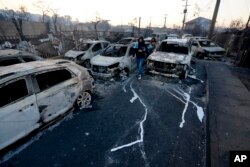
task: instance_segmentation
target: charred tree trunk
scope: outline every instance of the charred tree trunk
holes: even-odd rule
[[[22,30],[23,21],[21,19],[15,20],[17,19],[13,18],[12,21],[15,26],[15,27],[17,30],[21,41],[24,41],[25,39],[24,35],[23,34],[23,28]]]

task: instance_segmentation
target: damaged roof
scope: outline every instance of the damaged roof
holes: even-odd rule
[[[189,40],[187,39],[165,39],[163,42],[173,43],[185,45],[189,43]]]
[[[72,62],[63,59],[59,59],[57,60],[52,60],[36,61],[24,63],[20,64],[12,65],[10,69],[7,65],[7,67],[1,67],[0,74],[0,79],[12,76],[12,75],[17,74],[23,75],[24,74],[29,74],[33,72],[37,71],[42,68],[43,69],[50,69],[56,66],[57,67],[64,67],[60,64],[67,64]],[[0,83],[5,82],[0,80]]]

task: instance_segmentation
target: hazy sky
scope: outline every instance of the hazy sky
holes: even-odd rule
[[[94,19],[97,13],[104,19],[110,20],[110,23],[115,25],[120,24],[127,24],[132,21],[136,17],[142,16],[141,17],[142,26],[148,26],[151,17],[152,26],[163,26],[164,22],[164,17],[167,13],[167,26],[171,27],[175,24],[180,26],[183,18],[183,14],[182,14],[185,2],[186,1],[180,0],[112,0],[41,0],[44,2],[51,8],[58,9],[60,15],[71,15],[73,19],[77,18],[81,21],[90,21]],[[218,16],[217,24],[222,25],[228,25],[232,19],[242,18],[245,24],[247,20],[250,13],[250,0],[221,0],[220,10]],[[199,6],[200,10],[199,16],[205,17],[211,19],[213,12],[216,0],[188,0],[188,9],[187,20],[193,19],[196,6]],[[30,13],[41,13],[41,10],[34,5],[40,0],[0,0],[0,8],[18,9],[20,5],[25,5]]]

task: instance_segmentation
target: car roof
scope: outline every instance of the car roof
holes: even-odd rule
[[[188,44],[189,40],[187,39],[166,39],[161,42],[168,42],[182,44]]]
[[[132,40],[136,38],[133,37],[127,37],[120,39],[122,40],[127,39],[131,39]]]
[[[125,44],[121,44],[115,43],[108,46],[122,46],[120,47],[124,46],[128,47],[133,45],[133,43]]]
[[[213,42],[211,40],[202,38],[196,39],[198,41],[208,41]]]
[[[102,42],[107,42],[109,41],[101,40],[83,40],[78,44],[87,43],[91,43],[92,44]]]
[[[0,68],[0,83],[4,82],[5,78],[12,79],[7,77],[11,77],[11,76],[15,78],[15,76],[19,74],[19,75],[28,74],[39,71],[42,69],[43,70],[49,69],[57,67],[66,67],[66,66],[62,64],[69,64],[72,62],[62,59],[60,59],[56,60],[52,60],[36,61],[12,65],[10,69],[8,66]]]
[[[27,55],[31,55],[33,54],[25,51],[24,51],[13,49],[3,49],[5,50],[0,50],[0,57],[13,56],[20,56]]]

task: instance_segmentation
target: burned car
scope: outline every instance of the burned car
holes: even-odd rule
[[[192,55],[189,43],[187,39],[168,39],[163,41],[162,41],[160,45],[155,52],[152,53],[147,59],[147,71],[153,74],[157,74],[165,76],[178,77],[182,79],[186,78],[187,76],[189,67],[190,67]]]
[[[110,43],[106,41],[102,41],[84,40],[86,41],[82,41],[81,43],[71,50],[67,52],[66,53],[64,57],[65,59],[73,61],[78,64],[80,64],[86,67],[86,68],[90,68],[90,59],[95,56],[102,52],[105,48],[109,46]]]
[[[33,131],[44,126],[52,122],[57,118],[63,115],[75,107],[82,108],[89,106],[91,104],[93,88],[94,88],[94,81],[86,69],[72,62],[64,60],[52,60],[48,61],[39,61],[22,64],[13,65],[12,68],[2,68],[0,72],[0,130],[0,150],[3,149],[29,134]]]
[[[92,59],[91,60],[91,72],[94,76],[104,78],[110,78],[115,76],[119,76],[121,78],[125,78],[128,76],[132,69],[136,68],[136,58],[134,54],[133,44],[126,45],[118,44],[112,44],[102,52],[102,54],[97,56]]]
[[[17,64],[22,63],[35,61],[42,60],[44,59],[36,55],[23,51],[11,49],[6,49],[4,50],[0,50],[0,67],[8,66]]]
[[[226,52],[225,49],[219,46],[210,40],[202,38],[197,38],[199,39],[193,39],[192,42],[192,50],[195,56],[198,58],[204,59],[205,58],[220,58],[224,57]]]

